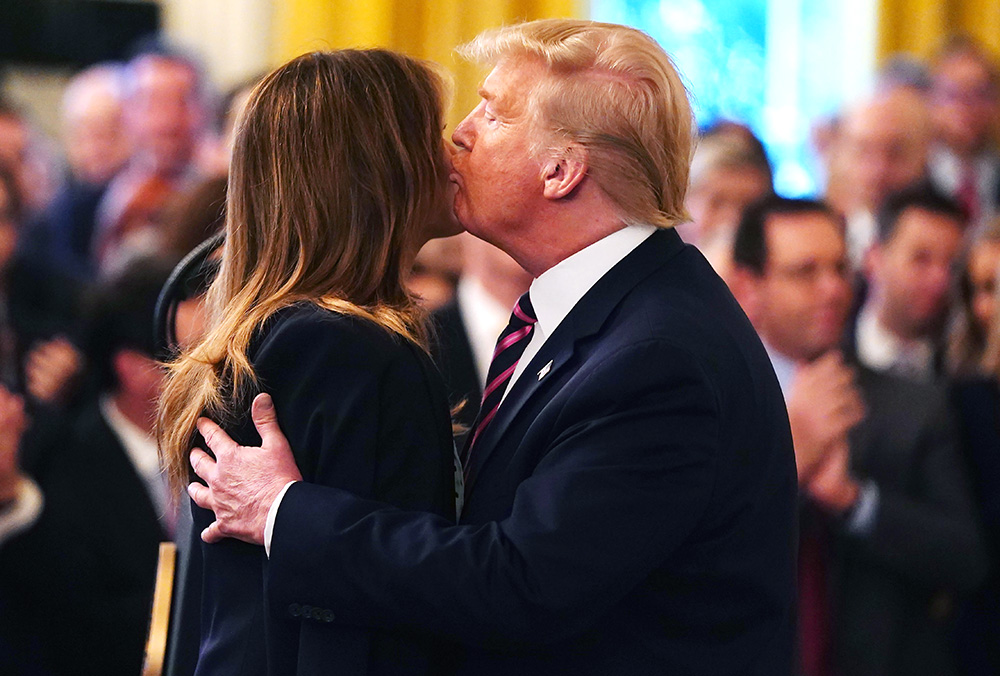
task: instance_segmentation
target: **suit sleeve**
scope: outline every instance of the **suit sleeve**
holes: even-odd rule
[[[575,387],[560,415],[557,433],[532,474],[517,487],[510,516],[498,522],[457,526],[429,514],[399,511],[345,492],[302,483],[292,486],[277,511],[268,592],[274,608],[307,605],[331,612],[340,622],[373,626],[419,628],[470,643],[493,645],[546,643],[581,631],[635,587],[691,533],[710,501],[718,457],[718,413],[714,393],[696,361],[659,342],[635,344],[606,359]]]
[[[925,410],[924,424],[915,466],[906,491],[897,486],[880,486],[878,508],[873,527],[868,534],[851,540],[859,555],[932,589],[970,590],[976,587],[986,573],[987,561],[974,514],[967,480],[957,446],[956,432],[946,401],[934,396]]]

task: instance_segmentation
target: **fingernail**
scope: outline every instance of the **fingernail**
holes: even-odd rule
[[[269,410],[273,409],[273,401],[269,394],[263,393],[260,398],[260,404],[261,408],[265,410]]]

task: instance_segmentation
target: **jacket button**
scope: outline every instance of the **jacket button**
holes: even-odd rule
[[[322,618],[324,622],[331,623],[334,621],[335,617],[334,613],[330,609],[325,609],[322,614]]]
[[[288,609],[290,613],[293,617],[300,617],[302,610],[298,603],[293,603],[289,605]]]

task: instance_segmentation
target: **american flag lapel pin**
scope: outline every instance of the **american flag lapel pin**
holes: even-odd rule
[[[543,366],[541,370],[537,373],[537,377],[539,381],[547,375],[551,369],[553,363],[551,360]]]

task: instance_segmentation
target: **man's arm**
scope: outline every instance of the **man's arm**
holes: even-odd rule
[[[977,527],[968,484],[957,447],[957,439],[947,404],[943,398],[936,397],[923,411],[923,430],[910,484],[913,489],[905,493],[885,486],[879,486],[877,506],[869,529],[852,535],[851,542],[859,554],[929,587],[967,590],[975,587],[986,573],[987,559]],[[888,455],[893,449],[882,449],[877,451]]]
[[[639,584],[683,542],[702,517],[711,496],[718,458],[718,415],[715,398],[694,360],[654,342],[632,346],[609,358],[576,388],[561,416],[566,425],[546,450],[532,475],[518,486],[509,517],[494,523],[456,526],[434,515],[404,512],[333,489],[298,482],[289,488],[277,514],[268,573],[272,605],[293,615],[332,616],[341,622],[372,626],[417,628],[480,644],[542,643],[578,632]],[[262,528],[269,503],[250,510],[264,516],[252,528]],[[227,512],[239,515],[243,506],[232,505]],[[274,495],[286,481],[274,480]],[[214,450],[221,438],[207,439]]]

